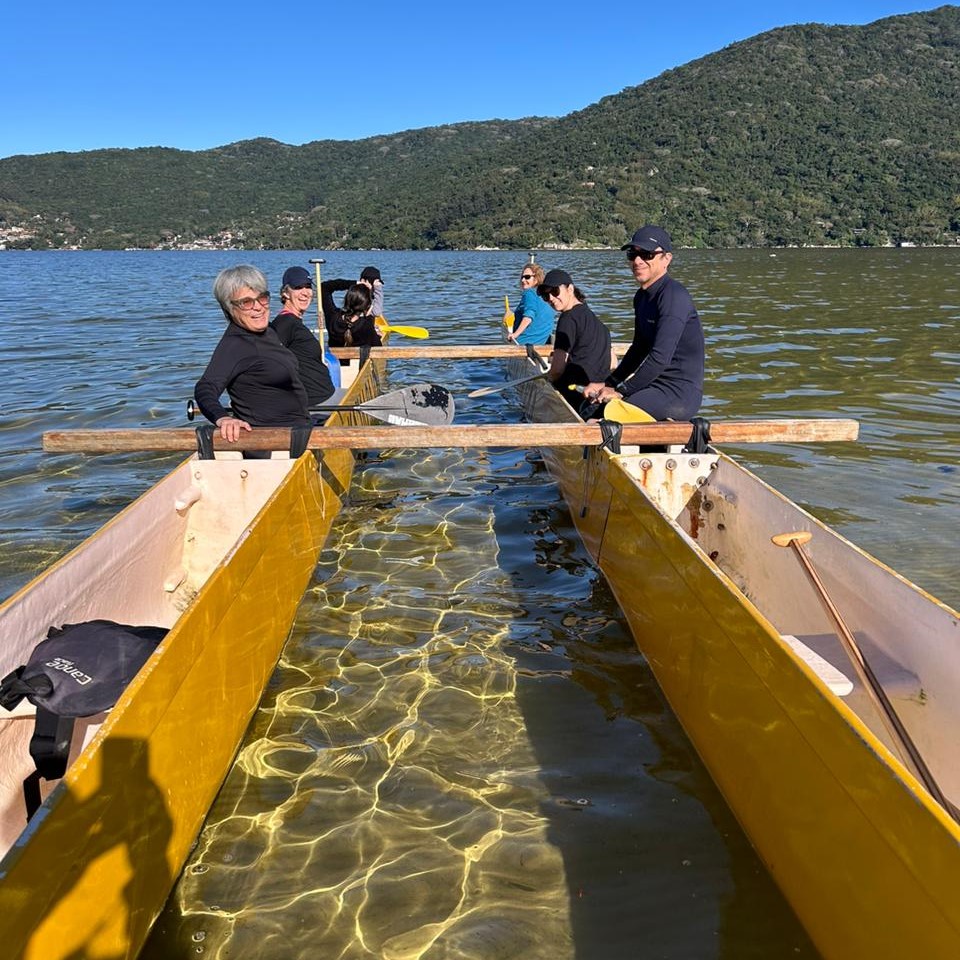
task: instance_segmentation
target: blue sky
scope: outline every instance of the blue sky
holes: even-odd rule
[[[558,0],[541,4],[495,0],[476,2],[254,3],[243,0],[156,0],[142,4],[107,0],[8,0],[0,20],[5,34],[0,102],[0,155],[158,145],[197,150],[264,135],[293,145],[319,139],[358,139],[382,133],[469,120],[563,115],[739,40],[790,23],[862,24],[891,15],[931,9],[936,3],[836,0],[789,4],[765,2],[619,2]]]

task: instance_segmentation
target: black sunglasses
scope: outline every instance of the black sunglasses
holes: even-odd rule
[[[627,259],[631,261],[638,258],[646,262],[651,261],[666,251],[661,250],[653,251],[649,251],[636,248],[630,248],[627,252]]]
[[[308,289],[312,289],[312,282],[307,282],[307,283],[296,285],[292,285],[290,289],[297,290]]]
[[[552,297],[554,298],[559,296],[560,288],[555,286],[548,286],[540,285],[537,291],[541,299],[546,300]]]
[[[520,279],[524,281],[531,281],[535,279],[536,278],[532,275],[523,274]]]

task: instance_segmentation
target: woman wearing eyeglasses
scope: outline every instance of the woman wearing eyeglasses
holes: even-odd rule
[[[204,373],[195,386],[194,397],[205,417],[217,426],[224,441],[235,441],[253,426],[305,426],[310,424],[307,393],[299,376],[296,356],[285,347],[269,324],[270,295],[264,275],[255,267],[244,265],[224,269],[216,278],[212,291],[229,322]],[[221,404],[220,398],[224,391],[228,392],[233,412]]]
[[[522,292],[520,303],[516,310],[513,328],[507,335],[508,340],[515,343],[540,345],[548,342],[553,330],[555,315],[554,310],[541,298],[537,295],[537,288],[544,280],[544,272],[539,265],[531,263],[523,267],[520,277],[520,284]]]
[[[280,295],[283,308],[270,324],[282,344],[293,352],[297,360],[299,374],[307,393],[309,403],[311,407],[324,403],[334,394],[334,387],[330,374],[323,360],[320,343],[304,322],[303,318],[313,299],[313,282],[306,268],[295,266],[287,269],[283,274]]]
[[[603,380],[610,372],[611,340],[609,331],[584,302],[585,296],[574,284],[569,274],[562,270],[554,269],[547,273],[538,287],[538,294],[554,309],[559,311],[548,379],[573,406],[579,398],[567,390],[571,384],[582,385]]]
[[[630,347],[614,371],[602,382],[591,382],[585,390],[586,398],[608,403],[603,414],[608,419],[628,421],[657,420],[688,420],[696,414],[702,401],[705,358],[704,338],[698,313],[686,288],[667,273],[672,257],[672,239],[665,229],[647,224],[635,232],[630,242],[623,247],[639,288],[634,297],[635,333]]]

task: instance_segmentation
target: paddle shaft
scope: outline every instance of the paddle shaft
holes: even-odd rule
[[[314,430],[309,440],[309,448],[374,449],[389,447],[422,448],[516,448],[600,445],[605,440],[599,424],[561,424],[458,425],[421,427],[323,427]],[[180,429],[90,430],[51,431],[43,434],[43,448],[48,452],[79,452],[104,453],[148,450],[185,451],[196,449],[194,430]],[[711,422],[711,443],[762,443],[850,441],[857,438],[858,424],[852,420],[799,420]],[[623,445],[655,446],[687,443],[692,429],[689,423],[658,422],[647,424],[625,424],[620,438]],[[253,428],[233,444],[214,436],[215,450],[277,450],[289,448],[290,433],[289,428]]]
[[[960,823],[958,811],[947,799],[902,722],[878,679],[864,656],[860,647],[829,594],[810,558],[802,546],[811,539],[811,534],[806,531],[778,535],[772,538],[776,545],[790,547],[804,570],[829,618],[833,621],[837,635],[841,641],[852,665],[890,736],[906,764],[913,767],[931,795],[956,822]]]
[[[318,336],[322,357],[325,349],[325,322],[322,303],[321,278],[321,265],[326,263],[325,259],[319,258],[313,258],[308,261],[315,266],[315,290],[317,311],[318,331]]]
[[[510,388],[547,377],[548,370],[544,370],[539,373],[491,387],[480,388],[467,394],[467,398],[476,398],[502,392]]]

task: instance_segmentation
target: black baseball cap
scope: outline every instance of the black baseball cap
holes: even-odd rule
[[[543,287],[558,287],[564,285],[573,285],[573,280],[567,272],[560,269],[551,269],[544,277],[540,285]]]
[[[367,266],[362,271],[360,275],[360,279],[370,281],[371,283],[378,280],[383,284],[381,274],[378,268],[371,266]]]
[[[299,266],[295,266],[287,269],[283,274],[281,287],[302,287],[308,285],[312,287],[313,283],[312,279],[309,273],[305,268]]]
[[[626,250],[634,248],[651,252],[659,249],[665,252],[672,252],[672,241],[669,233],[661,227],[653,225],[645,225],[634,233],[629,243],[622,246],[620,250]]]

